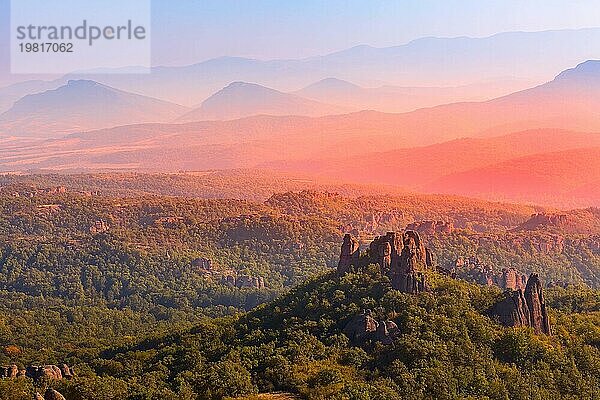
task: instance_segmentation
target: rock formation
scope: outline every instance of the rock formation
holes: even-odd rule
[[[371,338],[372,336],[377,330],[379,323],[371,316],[371,310],[363,310],[362,314],[357,315],[350,320],[343,329],[343,333],[349,338],[352,343],[361,343]]]
[[[62,394],[55,390],[51,388],[48,388],[45,393],[44,396],[44,400],[66,400],[64,396]]]
[[[542,286],[537,274],[531,274],[527,282],[525,290],[520,289],[512,290],[510,289],[504,292],[503,299],[494,305],[489,312],[490,316],[503,325],[509,327],[532,327],[536,334],[551,334],[551,329],[544,300]]]
[[[195,259],[191,261],[191,265],[192,267],[204,270],[211,270],[212,268],[212,262],[211,260],[206,258],[201,257]]]
[[[403,233],[389,232],[385,235],[375,237],[369,246],[368,255],[372,264],[379,264],[383,274],[388,275],[394,288],[407,293],[417,293],[427,290],[424,272],[428,268],[433,269],[435,262],[435,258],[432,252],[426,249],[418,233],[410,230]],[[337,270],[339,276],[351,271],[358,266],[360,258],[359,242],[347,233],[344,238]]]
[[[259,277],[247,275],[224,275],[221,279],[221,283],[239,288],[265,289],[265,282],[263,277]]]
[[[373,317],[371,310],[364,310],[361,314],[357,315],[350,320],[343,329],[343,333],[349,338],[352,343],[357,344],[363,344],[370,340],[380,342],[384,344],[389,344],[400,334],[398,326],[391,320],[377,322]]]
[[[105,221],[101,220],[97,220],[90,226],[89,231],[92,234],[96,234],[105,232],[109,230],[109,226],[108,225]]]
[[[532,215],[529,220],[518,226],[515,230],[524,230],[528,231],[535,230],[547,227],[558,228],[564,228],[569,222],[569,217],[565,214],[558,214],[538,213]]]
[[[16,365],[12,364],[14,365],[6,366],[2,367],[0,371],[1,375],[0,377],[5,378],[16,378],[19,374],[19,369]]]
[[[500,278],[497,284],[502,288],[506,290],[507,289],[515,290],[519,289],[524,290],[527,282],[527,277],[523,274],[513,268],[503,268]]]
[[[536,334],[550,334],[551,330],[543,294],[542,284],[537,274],[531,274],[527,282],[525,290],[525,298],[529,311],[529,325],[535,330]]]
[[[406,229],[409,230],[413,230],[421,234],[431,235],[440,234],[451,234],[454,230],[454,225],[450,222],[439,221],[431,220],[427,220],[423,221],[415,222],[408,225]]]
[[[396,289],[408,293],[418,293],[426,290],[425,275],[422,273],[427,269],[426,258],[426,249],[419,235],[416,231],[407,231],[402,234],[395,232],[389,232],[384,236],[376,237],[370,246],[371,261],[380,265],[384,273],[388,274],[391,280],[392,286]]]
[[[345,234],[341,248],[340,258],[338,264],[337,271],[340,276],[346,273],[351,271],[353,267],[357,267],[360,255],[360,248],[358,240],[357,240],[349,234]]]

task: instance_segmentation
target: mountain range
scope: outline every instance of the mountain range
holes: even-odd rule
[[[341,114],[349,110],[344,108],[306,99],[296,95],[285,93],[256,84],[241,82],[234,82],[211,96],[198,107],[178,119],[179,122],[189,122],[207,120],[228,120],[259,115],[287,115],[320,116],[335,114]]]
[[[0,132],[16,136],[58,136],[76,132],[136,123],[170,121],[179,116],[187,110],[185,107],[159,100],[118,90],[89,80],[70,80],[64,85],[54,89],[28,95],[15,102],[11,108],[0,115]]]

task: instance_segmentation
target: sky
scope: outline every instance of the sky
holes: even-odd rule
[[[462,36],[481,37],[508,31],[533,31],[559,29],[572,29],[600,26],[600,8],[595,0],[345,0],[305,0],[299,1],[269,0],[152,0],[152,59],[154,65],[186,65],[221,56],[242,56],[262,59],[283,58],[299,58],[328,53],[361,44],[383,47],[402,44],[414,39],[427,36],[449,37]],[[8,48],[10,17],[9,0],[0,0],[0,75],[7,73],[9,62]]]

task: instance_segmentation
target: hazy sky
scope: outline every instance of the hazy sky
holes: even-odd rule
[[[153,64],[158,65],[175,65],[188,64],[223,55],[246,56],[260,58],[294,58],[322,54],[361,44],[368,44],[379,47],[401,44],[416,38],[426,36],[487,36],[499,32],[519,30],[529,31],[600,26],[600,9],[597,0],[408,0],[305,0],[299,1],[269,0],[154,0],[152,33],[153,49]],[[0,0],[0,74],[8,69],[9,0]]]

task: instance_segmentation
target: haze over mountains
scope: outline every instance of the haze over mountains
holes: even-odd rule
[[[454,87],[484,82],[495,83],[495,87],[489,86],[491,91],[480,93],[487,99],[550,80],[557,72],[586,60],[600,57],[600,28],[590,29],[502,33],[484,38],[422,38],[402,45],[384,48],[376,48],[364,45],[325,55],[303,59],[281,60],[260,60],[238,57],[222,57],[187,66],[167,67],[154,67],[149,75],[111,74],[71,75],[66,79],[88,79],[100,82],[112,87],[189,106],[197,105],[214,93],[235,81],[252,82],[284,92],[293,92],[326,78],[334,77],[366,87],[379,87],[385,85],[408,87]],[[523,82],[519,88],[514,86],[515,80]],[[456,98],[451,101],[463,101],[468,99]]]
[[[285,93],[256,84],[241,82],[234,82],[211,96],[198,107],[180,118],[177,122],[187,122],[207,120],[228,120],[258,115],[289,115],[320,116],[334,114],[340,114],[348,111],[348,109],[302,98],[293,94]]]
[[[185,107],[163,101],[129,93],[106,86],[90,80],[70,80],[67,84],[55,89],[25,96],[14,104],[10,109],[0,115],[0,132],[11,135],[20,136],[27,136],[48,137],[82,131],[135,123],[170,121],[186,111]]]
[[[484,39],[426,39],[390,49],[357,48],[319,58],[273,62],[224,58],[181,69],[161,68],[149,76],[112,76],[115,87],[90,80],[27,82],[0,90],[1,105],[29,90],[36,92],[18,99],[0,118],[0,171],[57,170],[127,170],[160,171],[251,168],[266,168],[351,182],[386,184],[413,190],[570,206],[600,205],[598,169],[592,161],[600,144],[600,61],[588,60],[554,72],[555,78],[543,84],[503,95],[509,84],[518,87],[521,82],[505,78],[505,84],[464,82],[452,71],[458,64],[477,63],[472,54],[484,55],[489,46],[498,46],[495,53],[520,52],[541,38],[590,37],[598,33],[596,29],[578,31],[499,35]],[[448,68],[436,67],[456,84],[450,87],[405,87],[386,84],[396,78],[391,66],[408,71],[416,67],[422,49],[439,45],[459,55]],[[125,91],[122,86],[142,84],[146,93],[160,89],[161,98],[165,98],[185,80],[187,89],[202,93],[207,87],[200,81],[207,78],[213,86],[226,78],[235,78],[217,88],[192,109],[165,101]],[[318,64],[327,70],[376,69],[394,79],[367,87],[357,80],[345,80],[341,73],[313,81]],[[280,72],[312,80],[300,90],[281,91]],[[503,48],[517,38],[527,38],[518,49]],[[419,106],[432,106],[401,113],[382,112],[378,110],[410,110]],[[252,77],[235,66],[244,65],[257,73]],[[556,51],[545,46],[540,51],[542,58]],[[485,95],[494,91],[500,96],[487,101]],[[307,65],[312,65],[310,77],[301,73]],[[376,78],[378,73],[361,73],[363,77]],[[371,65],[360,64],[360,57],[371,60]],[[566,53],[566,58],[575,57],[576,49]],[[531,59],[524,53],[519,53],[522,61]],[[478,100],[453,102],[455,98]],[[485,71],[500,71],[502,66]],[[268,65],[270,74],[262,75]]]

